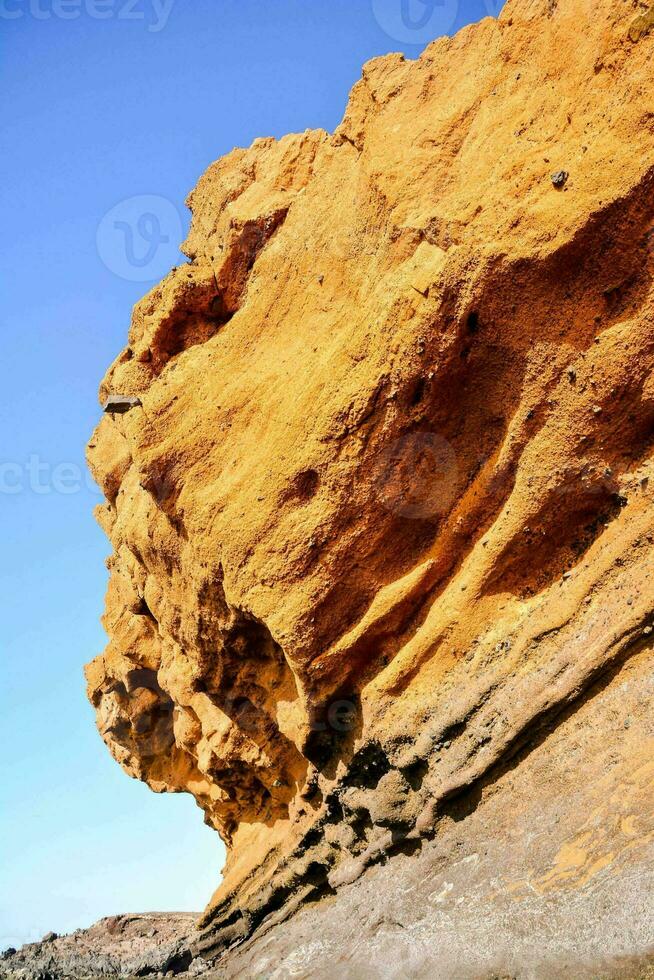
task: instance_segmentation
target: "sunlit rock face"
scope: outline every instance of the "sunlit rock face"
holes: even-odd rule
[[[270,913],[354,880],[370,863],[437,833],[450,801],[486,780],[523,746],[548,736],[561,712],[591,699],[594,684],[650,650],[652,631],[654,380],[654,34],[641,6],[604,0],[513,0],[501,14],[431,44],[416,62],[393,54],[366,64],[338,129],[256,141],[211,165],[187,200],[193,216],[183,264],[136,305],[126,347],[102,381],[101,396],[133,396],[140,401],[122,414],[104,414],[88,448],[89,463],[107,498],[97,515],[113,546],[105,618],[110,645],[86,670],[101,735],[118,762],[157,791],[190,792],[229,847],[225,879],[205,914],[208,953],[252,931]],[[643,711],[637,735],[625,724],[645,696],[643,679],[625,689],[623,710],[605,739],[616,744],[615,791],[632,786],[632,838],[645,839],[653,792],[641,769],[653,747],[651,718]],[[621,853],[617,829],[606,814],[596,859]],[[591,749],[585,748],[578,779],[603,793]],[[561,881],[572,889],[591,871],[581,859]],[[555,851],[577,830],[562,823],[550,826]]]

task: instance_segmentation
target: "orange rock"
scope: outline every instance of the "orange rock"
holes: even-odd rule
[[[194,217],[184,250],[189,258],[135,307],[127,347],[107,373],[99,396],[136,395],[143,404],[102,420],[89,447],[89,465],[108,498],[98,516],[114,548],[105,619],[110,645],[88,668],[89,692],[103,737],[117,761],[156,790],[191,792],[230,848],[225,878],[206,915],[226,942],[245,934],[287,895],[347,880],[387,852],[398,837],[433,833],[441,801],[465,790],[610,668],[650,642],[653,496],[649,484],[654,420],[652,275],[654,270],[654,34],[633,30],[634,8],[601,0],[512,0],[502,14],[435,42],[414,63],[394,54],[366,64],[338,129],[257,141],[212,165],[188,199]]]

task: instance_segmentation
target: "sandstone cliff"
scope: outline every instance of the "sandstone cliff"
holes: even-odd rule
[[[124,415],[105,414],[89,445],[89,463],[107,498],[97,514],[113,545],[105,618],[110,645],[86,670],[104,742],[124,768],[156,791],[190,792],[230,849],[223,882],[204,913],[198,951],[209,958],[312,900],[339,892],[373,864],[445,838],[453,820],[464,843],[471,810],[457,805],[501,792],[506,833],[524,844],[531,820],[545,836],[544,853],[487,867],[490,894],[570,892],[643,868],[654,831],[651,694],[654,528],[652,457],[654,442],[654,15],[644,4],[603,0],[511,0],[502,14],[432,43],[416,62],[394,54],[366,64],[338,129],[257,141],[212,165],[188,199],[193,224],[183,250],[189,259],[136,305],[126,347],[103,381],[100,395],[136,395],[141,402]],[[596,699],[607,684],[618,693],[603,714]],[[539,770],[533,749],[545,740],[552,758]]]

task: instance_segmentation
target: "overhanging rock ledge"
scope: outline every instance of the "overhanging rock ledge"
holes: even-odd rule
[[[654,39],[645,5],[611,0],[511,0],[502,13],[432,43],[415,62],[393,54],[366,64],[335,134],[314,130],[237,149],[210,167],[188,199],[193,221],[184,250],[190,262],[175,269],[135,307],[127,347],[108,371],[100,393],[131,392],[144,410],[104,415],[89,447],[89,463],[107,498],[96,513],[113,546],[105,618],[110,644],[86,669],[101,735],[119,764],[157,791],[190,792],[229,847],[224,879],[205,911],[195,953],[216,960],[230,945],[271,928],[310,900],[351,894],[389,859],[396,868],[438,853],[437,867],[455,869],[424,913],[462,915],[446,885],[478,887],[473,854],[480,855],[487,886],[477,896],[480,922],[512,897],[517,926],[539,900],[561,916],[560,936],[577,935],[576,901],[596,931],[577,948],[578,955],[641,954],[654,939],[650,907],[608,948],[600,907],[624,921],[627,885],[646,895],[654,830],[651,694],[654,530],[652,459],[654,439]],[[496,799],[496,835],[483,827]],[[542,956],[566,954],[543,939]]]

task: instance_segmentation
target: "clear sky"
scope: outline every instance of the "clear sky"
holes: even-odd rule
[[[0,948],[88,925],[101,916],[121,912],[202,908],[217,883],[224,852],[190,797],[157,796],[122,773],[101,742],[84,695],[82,665],[102,650],[105,640],[100,624],[109,545],[91,517],[98,495],[84,469],[83,448],[100,414],[95,392],[106,367],[124,344],[132,305],[178,258],[177,247],[188,220],[183,198],[209,163],[235,146],[247,146],[255,137],[338,125],[349,90],[367,59],[398,49],[415,58],[427,41],[498,10],[495,0],[43,0],[0,0],[2,158],[10,167],[1,184],[2,352],[0,358],[0,515],[1,677]]]

